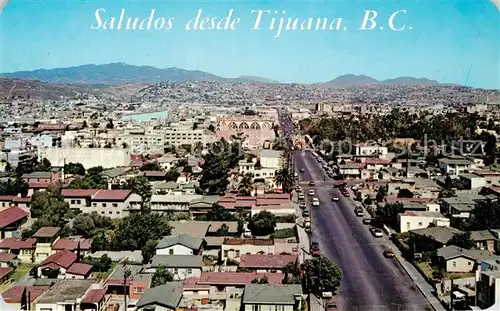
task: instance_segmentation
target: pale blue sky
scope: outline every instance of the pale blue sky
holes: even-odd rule
[[[287,82],[316,82],[330,80],[342,74],[365,74],[381,80],[401,76],[425,77],[451,83],[465,83],[469,67],[473,66],[467,85],[488,88],[500,88],[500,12],[487,0],[414,0],[316,1],[312,0],[294,1],[281,0],[269,1],[163,1],[75,0],[71,1],[55,0],[10,0],[0,17],[0,72],[74,66],[91,63],[98,64],[121,62],[137,65],[149,65],[161,68],[170,67],[201,70],[227,77],[254,75]],[[276,39],[273,32],[266,30],[251,30],[255,18],[249,13],[253,9],[287,10],[288,16],[309,17],[342,17],[346,31],[288,32]],[[109,16],[118,16],[123,7],[129,16],[147,17],[151,9],[155,8],[157,15],[175,17],[173,30],[169,31],[112,31],[92,30],[90,26],[96,24],[94,13],[98,8],[105,8]],[[242,20],[234,32],[186,31],[183,26],[190,18],[194,18],[199,7],[212,16],[224,16],[231,7]],[[380,23],[385,23],[392,12],[402,9],[407,10],[407,15],[398,17],[396,23],[406,23],[412,30],[391,33],[386,25],[384,30],[365,32],[359,30],[365,9],[378,10]]]

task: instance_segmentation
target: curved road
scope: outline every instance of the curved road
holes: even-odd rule
[[[313,187],[321,203],[321,207],[312,209],[312,241],[317,241],[320,245],[323,254],[338,264],[342,270],[343,274],[338,301],[339,310],[346,311],[373,311],[377,310],[404,311],[424,311],[433,309],[401,266],[396,259],[388,259],[383,256],[383,250],[387,248],[385,238],[373,238],[367,226],[362,224],[361,219],[354,214],[354,205],[351,199],[343,197],[338,190],[329,185],[322,185],[323,180],[330,180],[309,151],[295,151],[293,155],[293,162],[297,169],[302,168],[306,171],[300,174],[299,178],[300,182],[315,180],[316,187],[302,186],[306,192]],[[338,202],[331,201],[332,195],[340,198]]]

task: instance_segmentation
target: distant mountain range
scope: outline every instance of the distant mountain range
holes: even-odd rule
[[[279,83],[278,81],[270,80],[262,77],[250,76],[241,76],[237,78],[227,78],[197,70],[188,70],[176,68],[169,68],[161,69],[149,66],[137,66],[120,63],[113,63],[102,65],[85,65],[73,67],[50,69],[41,69],[30,71],[21,71],[17,72],[0,74],[0,78],[39,80],[39,81],[60,84],[113,85],[140,83],[150,84],[162,82],[175,82],[198,81],[246,83]],[[345,88],[370,84],[389,85],[440,85],[441,83],[437,81],[424,78],[400,77],[392,79],[380,81],[364,75],[356,75],[348,74],[337,77],[333,80],[315,84],[324,87]]]

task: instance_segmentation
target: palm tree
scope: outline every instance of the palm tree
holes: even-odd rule
[[[294,178],[288,166],[289,165],[284,164],[280,169],[276,171],[275,175],[274,180],[277,185],[281,185],[284,192],[289,194],[293,186]]]
[[[140,196],[141,200],[141,214],[145,214],[150,212],[150,203],[152,195],[152,190],[148,180],[145,176],[141,175],[142,176],[137,176],[127,181],[128,187],[133,190],[136,194]]]
[[[244,196],[250,196],[253,189],[253,176],[251,173],[247,173],[246,176],[245,174],[239,184],[238,189],[239,194],[243,195]]]
[[[201,154],[203,150],[203,143],[201,142],[196,142],[194,145],[193,149],[193,153],[196,155],[201,155]]]

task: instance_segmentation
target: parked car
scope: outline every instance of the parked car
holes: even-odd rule
[[[337,304],[333,301],[328,301],[325,305],[325,311],[337,311],[338,309],[338,308]]]
[[[315,182],[314,181],[310,181],[309,184],[309,186],[315,186]]]
[[[349,197],[350,196],[349,192],[345,191],[343,191],[342,194],[344,197]]]
[[[339,201],[339,198],[337,197],[332,197],[332,201],[336,201],[334,202]]]
[[[312,256],[318,256],[320,255],[320,251],[319,244],[316,242],[312,242],[310,248],[310,252]]]
[[[364,212],[362,208],[356,208],[355,210],[355,214],[359,217],[360,217],[364,216]]]
[[[303,210],[302,215],[302,217],[309,217],[309,215],[310,215],[308,210],[304,209],[306,210]]]
[[[363,224],[371,224],[372,219],[367,217],[363,219]]]
[[[299,208],[304,209],[306,208],[306,204],[302,202],[302,203],[299,204]]]
[[[384,257],[389,258],[394,258],[395,256],[395,254],[390,250],[385,250],[383,253]]]
[[[303,200],[304,198],[305,200],[305,197],[303,193],[300,193],[298,196],[298,198]]]
[[[374,237],[383,237],[383,233],[381,229],[372,227],[371,226],[370,231]]]

